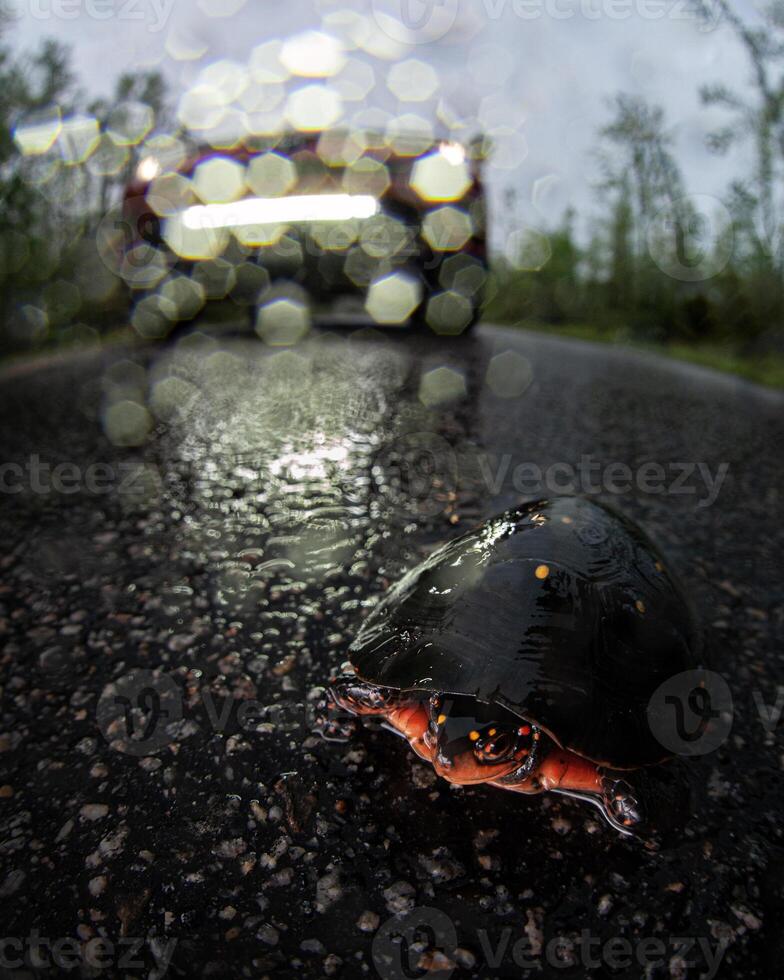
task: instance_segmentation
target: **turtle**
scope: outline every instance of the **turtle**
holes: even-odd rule
[[[645,823],[645,806],[634,786],[634,771],[662,763],[671,755],[650,730],[647,708],[654,692],[669,679],[698,665],[701,637],[692,605],[662,556],[638,525],[597,500],[565,495],[528,502],[507,510],[438,548],[391,587],[360,628],[348,651],[349,661],[327,691],[333,710],[378,717],[449,782],[466,785],[485,783],[525,795],[553,791],[590,802],[623,834],[639,834]]]

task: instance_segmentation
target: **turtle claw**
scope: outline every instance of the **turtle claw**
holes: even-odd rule
[[[355,714],[348,712],[346,708],[332,696],[332,692],[328,691],[325,696],[316,703],[316,714],[311,727],[312,731],[326,741],[342,743],[350,741],[358,729],[358,720]]]
[[[626,780],[605,775],[602,779],[602,796],[606,815],[612,824],[625,832],[630,833],[637,829],[644,819],[644,811],[642,803],[637,797],[632,787]]]
[[[356,718],[347,718],[343,715],[336,717],[332,716],[328,711],[316,718],[313,728],[314,733],[320,736],[324,741],[343,743],[350,741],[357,731],[358,725]]]

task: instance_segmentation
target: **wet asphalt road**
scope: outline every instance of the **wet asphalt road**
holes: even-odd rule
[[[0,391],[5,486],[2,514],[0,844],[4,976],[60,975],[50,948],[35,950],[36,931],[78,962],[74,975],[158,975],[229,977],[418,976],[531,976],[772,976],[783,956],[782,731],[762,715],[782,683],[784,398],[737,381],[642,355],[484,326],[471,339],[440,341],[365,332],[322,332],[293,350],[270,350],[248,340],[186,340],[167,348],[88,355],[5,376]],[[735,706],[718,749],[677,765],[692,789],[693,814],[654,851],[618,836],[588,806],[549,795],[528,799],[491,789],[449,787],[385,730],[363,728],[351,744],[326,743],[309,731],[316,705],[361,619],[389,583],[437,544],[516,501],[556,490],[595,493],[641,523],[667,553],[700,610],[713,667],[727,680]]]

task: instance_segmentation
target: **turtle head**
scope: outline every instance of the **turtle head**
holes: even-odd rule
[[[532,752],[534,727],[496,705],[486,703],[470,697],[434,694],[429,701],[429,724],[423,741],[431,753],[432,763],[437,773],[453,783],[467,784],[489,782],[509,775],[520,769]]]

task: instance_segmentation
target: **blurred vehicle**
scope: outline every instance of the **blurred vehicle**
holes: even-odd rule
[[[227,298],[248,309],[258,333],[284,343],[334,296],[361,295],[365,313],[380,325],[400,325],[409,321],[443,335],[467,331],[479,317],[487,277],[486,208],[481,176],[482,140],[466,145],[414,135],[393,137],[337,130],[317,133],[288,133],[276,138],[248,140],[225,149],[198,145],[182,151],[174,162],[151,154],[141,159],[125,189],[122,207],[126,276],[134,291],[133,325],[145,336],[165,336],[173,325],[198,317],[207,301]]]

